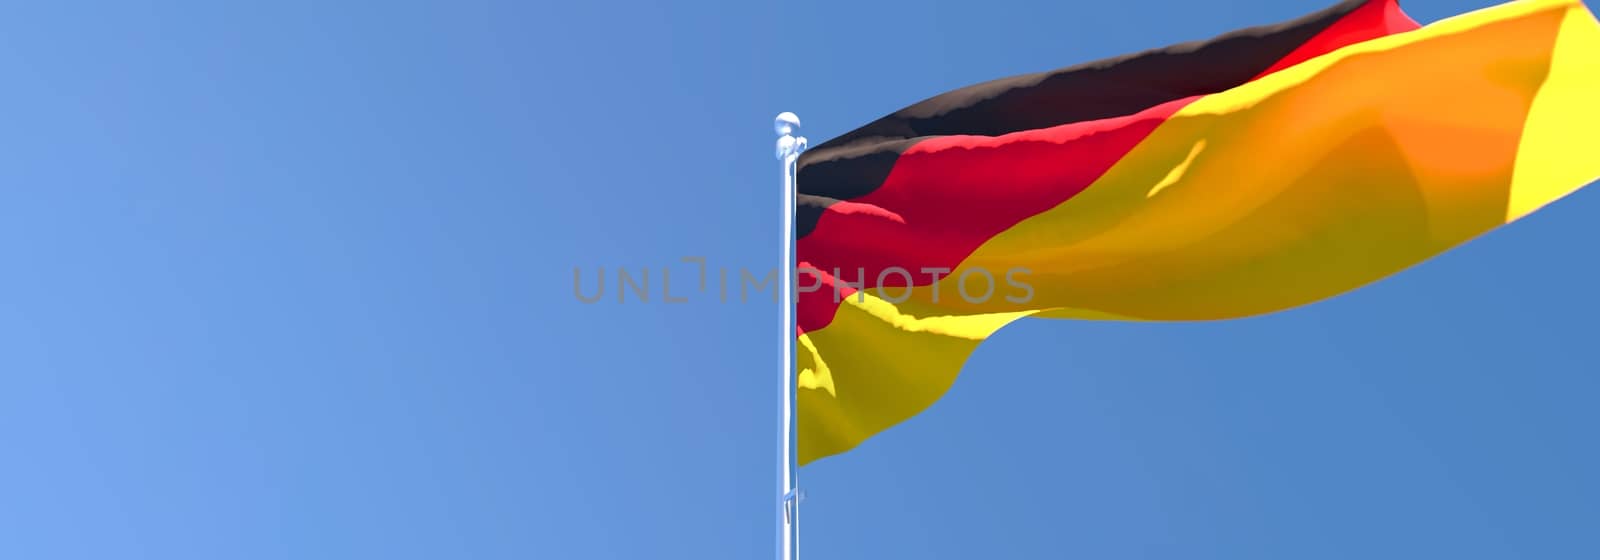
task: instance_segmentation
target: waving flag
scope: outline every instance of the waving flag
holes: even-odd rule
[[[1600,33],[1593,15],[1577,0],[1533,0],[1509,3],[1419,27],[1391,0],[1350,1],[1292,22],[1038,74],[1013,77],[951,91],[896,112],[810,150],[799,161],[798,450],[801,464],[844,451],[925,409],[943,395],[974,348],[997,329],[1022,317],[1171,321],[1227,319],[1273,312],[1328,298],[1385,277],[1513,220],[1600,178]]]

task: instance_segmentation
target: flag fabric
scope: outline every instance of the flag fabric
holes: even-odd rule
[[[798,161],[797,448],[801,465],[848,449],[925,409],[946,392],[969,354],[995,330],[1023,317],[1161,321],[1217,320],[1274,312],[1335,296],[1399,271],[1559,199],[1600,176],[1600,25],[1577,0],[1530,0],[1508,3],[1419,27],[1391,0],[1347,1],[1296,21],[1049,72],[1007,78],[949,92],[915,104],[809,150]]]

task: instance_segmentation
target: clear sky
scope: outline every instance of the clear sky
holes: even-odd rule
[[[776,308],[695,292],[695,255],[715,268],[765,270],[776,260],[778,169],[772,155],[771,116],[795,110],[816,142],[935,93],[995,77],[1041,70],[1297,17],[1333,0],[1074,2],[1028,0],[811,2],[534,2],[12,3],[0,20],[0,547],[0,559],[405,559],[770,558],[774,549]],[[1246,321],[1178,325],[1023,321],[981,346],[946,399],[853,452],[805,468],[804,557],[835,559],[953,558],[1482,559],[1600,557],[1600,367],[1595,364],[1600,190],[1589,190],[1387,281],[1314,306]],[[573,269],[651,271],[651,302],[581,304],[572,294]],[[1487,0],[1409,0],[1404,7],[1423,22],[1490,4]],[[684,304],[664,305],[658,292],[664,266]]]

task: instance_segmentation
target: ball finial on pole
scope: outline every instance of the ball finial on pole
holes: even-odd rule
[[[775,133],[779,135],[777,143],[776,157],[781,160],[786,160],[791,157],[796,157],[807,148],[805,137],[794,136],[801,126],[798,116],[791,112],[782,112],[775,117],[774,124]]]
[[[801,124],[797,116],[791,112],[782,112],[775,117],[775,130],[778,135],[790,135],[800,128]]]

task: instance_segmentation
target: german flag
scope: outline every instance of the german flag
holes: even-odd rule
[[[1166,321],[1218,320],[1274,312],[1331,297],[1400,271],[1548,204],[1600,177],[1600,25],[1578,0],[1517,1],[1419,27],[1391,0],[1351,0],[1291,22],[1042,73],[1012,77],[947,92],[872,122],[804,153],[798,165],[798,448],[801,464],[840,453],[925,409],[943,395],[974,348],[999,328],[1022,317]]]

